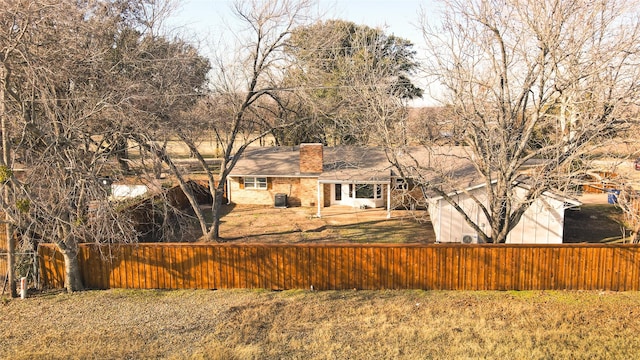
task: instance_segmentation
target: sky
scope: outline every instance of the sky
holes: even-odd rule
[[[407,39],[413,43],[419,60],[423,44],[422,34],[418,27],[420,20],[420,14],[423,10],[428,16],[433,16],[436,12],[436,6],[432,0],[316,0],[319,13],[326,14],[322,19],[342,19],[377,28],[382,28],[387,34],[401,37]],[[233,16],[230,10],[232,0],[180,0],[179,6],[170,19],[168,23],[169,28],[176,28],[184,35],[197,39],[204,53],[210,44],[218,43],[217,39],[229,31],[229,23],[233,21]]]
[[[325,19],[336,18],[349,20],[359,24],[363,24],[373,27],[382,27],[389,34],[393,34],[410,40],[418,47],[422,42],[422,36],[417,27],[419,23],[419,14],[422,7],[427,13],[432,14],[435,6],[431,0],[317,0],[319,12],[326,13]],[[171,26],[183,27],[189,33],[196,34],[201,40],[205,40],[210,36],[215,36],[223,31],[225,25],[223,19],[231,20],[230,5],[232,0],[180,0],[179,7],[170,21]]]

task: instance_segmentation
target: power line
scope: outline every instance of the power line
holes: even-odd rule
[[[290,87],[272,88],[258,89],[253,93],[264,92],[289,92],[299,90],[325,90],[348,89],[362,89],[371,88],[390,87],[394,84],[363,84],[361,85],[348,85],[326,86],[302,86]],[[219,92],[213,91],[208,93],[199,93],[195,92],[191,93],[166,94],[148,95],[132,95],[119,99],[119,103],[129,100],[137,100],[152,99],[172,97],[176,98],[181,97],[204,97],[214,95],[227,95],[231,94],[246,95],[248,91],[228,92]],[[99,100],[104,101],[110,98],[119,98],[115,96],[101,96],[92,97],[88,96],[60,98],[54,97],[39,97],[36,99],[23,100],[23,102],[37,102],[58,101],[65,102],[89,100]],[[9,99],[5,99],[5,103],[16,102]]]

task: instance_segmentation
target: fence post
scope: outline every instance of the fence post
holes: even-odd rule
[[[20,281],[21,289],[21,299],[26,299],[27,295],[27,278],[25,277],[21,277]]]

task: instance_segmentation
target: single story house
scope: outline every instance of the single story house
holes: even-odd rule
[[[454,208],[444,198],[429,194],[423,194],[420,188],[412,186],[412,179],[426,179],[434,185],[439,181],[451,188],[451,194],[481,228],[487,224],[486,218],[470,195],[485,201],[485,186],[477,183],[477,172],[463,147],[445,146],[431,149],[417,148],[407,148],[405,153],[391,154],[380,148],[350,147],[325,147],[321,144],[302,144],[298,147],[269,147],[247,150],[241,157],[227,179],[227,200],[239,204],[278,205],[278,197],[285,197],[287,206],[317,207],[317,217],[322,216],[322,208],[337,205],[344,205],[359,208],[386,208],[388,218],[393,208],[421,203],[427,205],[436,236],[437,242],[477,242],[477,235]],[[576,201],[547,192],[535,201],[525,213],[520,222],[510,234],[507,243],[562,243],[565,209],[581,204]],[[405,178],[399,176],[390,161],[390,157],[403,164]],[[519,184],[520,193],[525,193],[525,185]]]
[[[348,147],[325,147],[321,144],[302,144],[296,147],[269,147],[246,150],[237,162],[227,180],[227,198],[230,203],[245,204],[276,205],[276,197],[285,195],[288,206],[317,207],[317,216],[321,216],[322,208],[337,205],[342,205],[360,208],[379,208],[386,207],[389,217],[391,209],[398,205],[393,202],[397,199],[407,198],[407,183],[396,176],[384,150],[380,148]]]

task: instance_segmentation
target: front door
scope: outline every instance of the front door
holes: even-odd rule
[[[349,184],[341,184],[332,184],[331,192],[332,194],[332,199],[331,204],[338,205],[352,205],[352,200],[350,199],[349,188]]]

